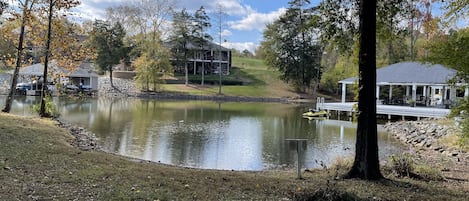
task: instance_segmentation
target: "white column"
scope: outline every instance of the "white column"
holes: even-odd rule
[[[342,98],[341,102],[344,103],[345,103],[346,95],[346,84],[344,83],[342,83]]]
[[[198,61],[194,60],[194,64],[193,67],[194,71],[194,75],[196,75],[197,71],[197,67],[196,66],[197,62]]]
[[[469,96],[469,86],[465,86],[465,88],[464,97],[465,97]]]
[[[426,94],[427,88],[427,86],[423,86],[423,96],[426,97],[427,95],[426,96],[427,92]]]
[[[435,101],[434,103],[435,99],[435,88],[433,87],[431,87],[431,94],[430,105],[436,105]]]
[[[389,90],[389,104],[391,104],[392,97],[392,93],[393,87],[394,86],[390,85]]]
[[[412,86],[412,100],[417,100],[416,97],[416,95],[417,87],[415,83],[413,83]]]

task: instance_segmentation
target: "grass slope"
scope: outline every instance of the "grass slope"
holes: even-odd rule
[[[233,67],[228,79],[240,80],[248,84],[240,86],[239,85],[233,86],[222,86],[222,94],[229,96],[241,96],[264,97],[294,97],[299,94],[294,93],[288,85],[279,79],[279,72],[266,66],[262,60],[250,58],[234,57],[233,60]],[[199,85],[191,85],[187,86],[180,84],[166,84],[162,87],[164,91],[171,92],[189,93],[199,95],[217,95],[219,90],[218,85],[205,85],[203,88]]]
[[[315,170],[304,173],[304,179],[300,180],[295,179],[295,171],[242,172],[190,169],[151,163],[95,151],[81,151],[69,145],[73,138],[66,131],[55,126],[55,122],[43,119],[16,116],[0,113],[0,200],[273,200],[306,199],[317,200],[321,198],[328,200],[464,200],[468,194],[457,188],[444,188],[441,181],[426,182],[411,180],[387,180],[371,182],[356,180],[334,180],[334,173],[324,170]]]

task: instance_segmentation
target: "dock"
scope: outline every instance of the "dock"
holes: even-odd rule
[[[377,104],[377,115],[387,115],[389,119],[393,116],[402,116],[402,118],[409,117],[417,117],[418,119],[423,118],[444,118],[449,115],[451,109],[447,109],[435,107],[416,107],[393,105],[387,105]],[[347,112],[351,115],[354,112],[356,112],[357,102],[347,102],[343,103],[339,102],[326,103],[318,100],[316,107],[317,109],[326,110],[330,112],[332,111],[343,112]]]

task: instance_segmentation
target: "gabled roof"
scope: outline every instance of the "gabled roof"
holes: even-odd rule
[[[58,67],[56,63],[57,62],[52,61],[49,65],[48,70],[49,73],[62,73],[70,77],[98,77],[98,75],[94,73],[89,70],[78,67],[71,72],[70,71],[63,68]],[[45,66],[41,63],[37,63],[32,65],[21,68],[19,72],[20,75],[33,76],[37,76],[39,77],[43,75],[44,67]],[[79,66],[81,66],[86,64],[82,64]],[[12,71],[11,74],[13,73]]]
[[[449,80],[453,78],[456,74],[456,70],[448,68],[442,65],[438,64],[423,64],[419,62],[401,62],[377,69],[377,85],[394,84],[410,84],[414,83],[433,84],[447,84]],[[352,77],[339,81],[339,83],[351,84],[356,83],[357,77]]]

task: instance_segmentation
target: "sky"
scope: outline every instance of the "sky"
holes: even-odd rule
[[[253,52],[262,40],[262,34],[266,24],[271,23],[286,11],[289,0],[178,0],[177,10],[185,8],[191,13],[204,5],[208,14],[217,10],[216,5],[221,4],[225,13],[222,25],[223,30],[221,39],[222,45],[228,48],[234,48],[242,51],[246,49]],[[109,7],[118,5],[127,1],[125,0],[81,0],[81,5],[76,9],[84,20],[105,19],[105,9]],[[211,33],[215,43],[219,43],[219,35],[217,31],[212,31]],[[214,20],[212,18],[212,26],[215,27]],[[318,0],[311,0],[312,4]]]

